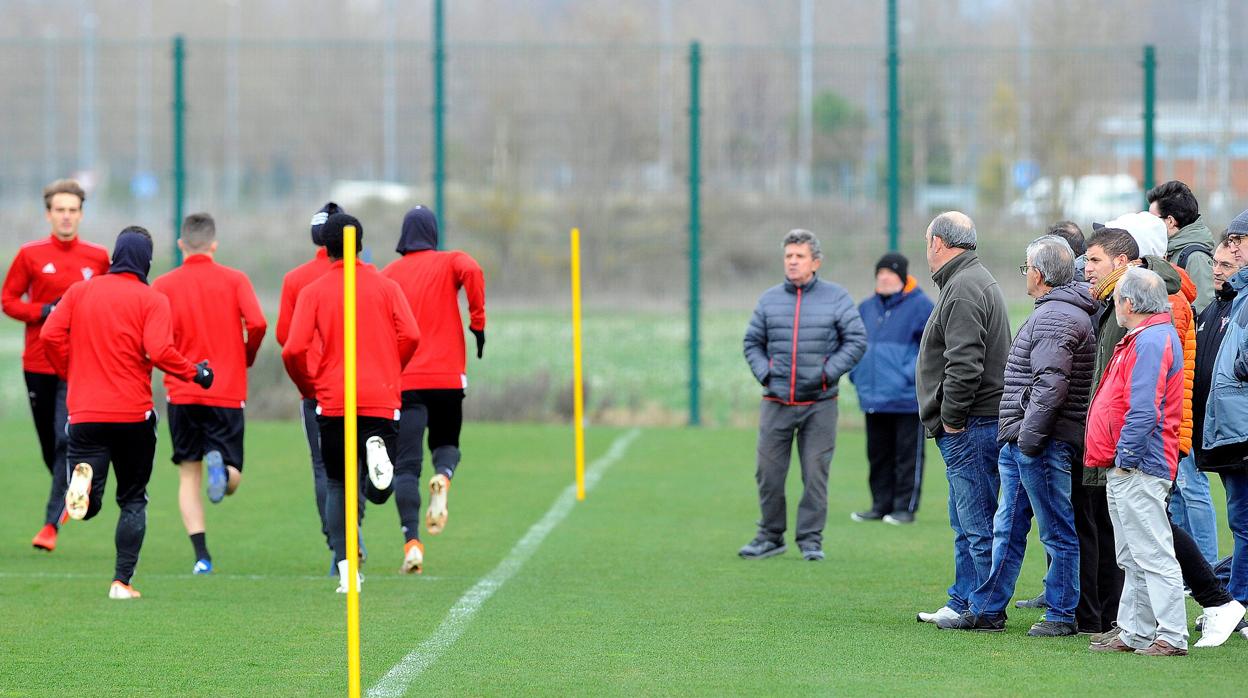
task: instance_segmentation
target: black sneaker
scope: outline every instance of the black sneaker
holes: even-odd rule
[[[799,546],[803,559],[807,561],[820,561],[824,560],[824,554],[820,546]]]
[[[936,622],[937,627],[943,630],[951,629],[984,632],[1001,632],[1005,630],[1005,614],[993,617],[978,615],[969,610],[959,615],[957,619],[940,620]]]
[[[879,521],[885,518],[886,514],[872,510],[851,513],[851,519],[858,522]]]
[[[741,548],[738,553],[740,557],[747,559],[762,559],[781,554],[787,551],[787,546],[781,541],[773,541],[759,536]]]
[[[915,518],[913,513],[905,511],[897,511],[884,516],[883,521],[888,524],[902,526],[914,523]]]
[[[1047,609],[1048,607],[1044,593],[1030,599],[1020,600],[1015,602],[1015,607],[1018,608]]]
[[[1043,620],[1033,624],[1026,635],[1033,637],[1059,637],[1077,635],[1077,630],[1075,624],[1067,622],[1061,622],[1055,621]]]

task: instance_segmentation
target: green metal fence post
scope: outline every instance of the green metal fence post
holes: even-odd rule
[[[177,243],[180,238],[180,229],[184,214],[186,180],[185,157],[185,63],[186,57],[184,36],[176,35],[173,40],[173,102],[172,107],[173,129],[173,213],[174,265],[179,266],[182,262],[182,255]]]
[[[689,167],[689,321],[690,325],[689,342],[689,425],[696,426],[700,424],[700,369],[699,364],[700,342],[700,113],[700,71],[701,55],[699,42],[691,42],[689,53],[690,84],[689,133],[690,160]]]
[[[434,92],[433,119],[434,161],[433,165],[434,205],[435,214],[440,218],[440,233],[438,243],[439,248],[445,248],[448,228],[448,216],[444,206],[445,166],[444,117],[445,111],[444,81],[445,57],[444,0],[434,0],[434,32],[433,64]]]
[[[899,57],[897,27],[897,0],[889,0],[887,10],[887,51],[888,107],[887,122],[888,162],[887,185],[888,244],[890,251],[897,251],[899,246],[900,214],[900,142],[899,138],[900,120]]]
[[[1144,46],[1143,60],[1144,84],[1143,88],[1144,103],[1142,137],[1143,141],[1143,187],[1146,192],[1155,186],[1155,93],[1156,65],[1155,48],[1152,44]]]

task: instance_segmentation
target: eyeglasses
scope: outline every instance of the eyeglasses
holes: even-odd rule
[[[1024,276],[1024,277],[1028,275],[1029,270],[1033,268],[1031,265],[1023,264],[1019,266],[1020,275]]]
[[[1229,246],[1237,247],[1241,245],[1246,235],[1228,235],[1226,241]]]

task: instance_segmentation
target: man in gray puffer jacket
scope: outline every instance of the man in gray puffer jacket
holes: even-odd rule
[[[787,513],[784,488],[794,436],[797,440],[804,491],[798,508],[796,540],[805,560],[823,560],[822,535],[827,513],[827,479],[836,437],[838,382],[862,357],[867,347],[866,332],[853,299],[842,286],[817,278],[822,256],[818,239],[810,231],[792,230],[783,239],[785,282],[766,290],[759,299],[744,337],[744,354],[754,376],[764,388],[760,417],[756,475],[761,511],[757,537],[738,552],[749,560],[783,554]]]
[[[994,519],[991,567],[987,579],[970,594],[969,609],[958,618],[936,622],[941,629],[998,630],[1004,627],[1006,606],[1014,592],[1033,515],[1039,523],[1040,538],[1051,560],[1045,580],[1046,615],[1027,634],[1036,637],[1075,635],[1075,609],[1079,599],[1080,550],[1074,524],[1071,471],[1080,461],[1096,355],[1095,338],[1091,316],[1099,309],[1086,284],[1075,282],[1074,254],[1065,239],[1049,234],[1035,240],[1027,247],[1027,263],[1020,268],[1027,279],[1028,294],[1035,299],[1035,309],[1013,341],[1006,363],[999,415],[998,439],[1002,444],[998,460],[1001,500]]]

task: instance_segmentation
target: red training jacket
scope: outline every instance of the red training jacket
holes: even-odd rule
[[[197,370],[175,347],[172,340],[169,300],[130,273],[102,275],[72,286],[64,295],[43,326],[41,337],[56,374],[68,380],[67,403],[70,423],[101,422],[123,423],[146,421],[152,409],[151,374],[153,364],[165,372],[190,382]]]
[[[72,284],[108,272],[110,257],[106,248],[77,238],[69,242],[62,242],[53,235],[43,239],[27,243],[20,248],[4,281],[2,296],[3,309],[6,314],[26,324],[23,369],[28,372],[53,375],[56,371],[47,359],[40,338],[42,306],[60,299]]]
[[[284,276],[281,290],[279,312],[275,333],[279,346],[285,346],[290,329],[291,321],[299,294],[306,286],[320,277],[329,270],[331,263],[324,247],[320,247],[313,259],[293,269]],[[307,368],[309,375],[314,374],[320,364],[320,346],[314,342],[308,353],[308,363]],[[310,399],[315,397],[315,391],[301,395]]]
[[[196,254],[187,257],[182,266],[158,277],[151,286],[169,298],[172,317],[173,339],[178,351],[193,361],[208,359],[213,370],[219,375],[209,390],[166,375],[164,382],[170,404],[189,404],[233,408],[244,407],[247,394],[247,370],[253,363],[268,326],[251,283],[243,272],[216,263],[210,255]]]
[[[420,344],[420,330],[398,284],[382,276],[373,266],[357,262],[357,392],[358,416],[397,419],[401,400],[401,370]],[[288,373],[303,394],[314,393],[318,404],[318,414],[339,418],[345,414],[343,299],[344,264],[340,260],[333,263],[328,273],[311,283],[299,294],[282,357]],[[315,349],[321,353],[320,362],[311,372],[307,369],[308,354]]]
[[[1136,469],[1152,476],[1175,480],[1179,454],[1179,429],[1183,418],[1184,358],[1182,344],[1167,312],[1150,317],[1120,340],[1108,364],[1088,412],[1085,453],[1085,464],[1089,467]]]
[[[424,336],[419,348],[404,368],[402,376],[402,390],[427,389],[466,389],[465,338],[458,299],[459,290],[463,288],[468,301],[470,316],[470,329],[484,330],[486,321],[485,306],[485,285],[482,270],[472,257],[461,251],[422,250],[407,253],[387,266],[382,273],[400,285]]]

